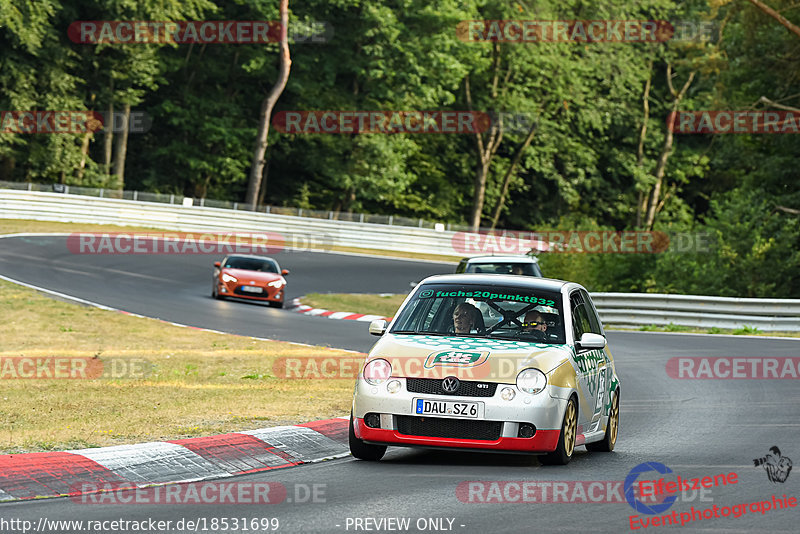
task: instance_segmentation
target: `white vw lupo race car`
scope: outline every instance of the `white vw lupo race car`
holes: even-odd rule
[[[370,333],[383,337],[371,349],[356,381],[348,439],[352,456],[365,460],[380,460],[388,445],[539,454],[544,464],[568,464],[576,446],[585,445],[591,451],[613,451],[617,437],[620,387],[602,325],[587,291],[578,284],[557,280],[507,275],[455,275],[432,276],[422,281],[407,298],[389,326],[381,320],[370,323]]]

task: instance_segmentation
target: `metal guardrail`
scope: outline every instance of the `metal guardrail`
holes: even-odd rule
[[[800,332],[800,299],[775,299],[741,298],[685,295],[622,293],[592,293],[592,299],[604,323],[635,326],[652,325],[676,325],[694,327],[737,329],[745,326],[754,327],[764,331],[785,331]]]
[[[425,228],[321,219],[306,217],[175,204],[168,204],[99,197],[91,197],[45,192],[10,190],[0,189],[0,218],[11,218],[145,227],[185,232],[276,232],[285,235],[288,245],[291,239],[318,245],[312,248],[324,248],[328,245],[395,252],[410,252],[441,256],[458,256],[451,243],[455,232]]]
[[[267,213],[95,197],[43,192],[0,189],[0,218],[27,219],[64,222],[75,222],[145,227],[185,232],[278,232],[291,237],[301,237],[300,241],[325,246],[329,245],[396,252],[414,252],[444,256],[460,256],[453,248],[453,232],[422,228],[310,218]],[[735,329],[747,325],[765,331],[785,331],[800,332],[800,299],[757,299],[661,294],[613,293],[593,293],[592,298],[604,323],[634,326],[670,324],[693,327],[713,327]]]
[[[28,182],[12,182],[0,180],[0,189],[36,192],[54,192],[67,195],[73,195],[181,205],[188,200],[195,206],[241,211],[246,211],[320,219],[424,228],[434,229],[438,227],[448,231],[470,231],[470,226],[400,216],[319,210],[261,204],[255,210],[251,204],[222,200],[186,197],[182,195],[147,192],[134,190],[123,190],[75,186],[60,184],[40,184]]]

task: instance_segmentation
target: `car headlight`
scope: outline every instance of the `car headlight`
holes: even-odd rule
[[[274,288],[280,289],[285,283],[285,281],[281,280],[274,280],[276,281],[269,282],[267,285],[271,287],[276,287]]]
[[[363,375],[366,382],[371,385],[378,385],[388,380],[391,375],[392,370],[391,365],[386,359],[374,359],[367,363],[364,368]]]
[[[237,278],[227,273],[222,273],[222,278],[223,282],[238,282]]]
[[[518,374],[516,381],[517,386],[521,391],[532,394],[538,394],[544,389],[547,383],[546,375],[538,369],[528,368],[530,369],[525,369]]]

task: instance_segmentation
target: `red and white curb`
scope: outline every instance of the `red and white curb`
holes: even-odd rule
[[[222,478],[344,457],[350,453],[347,441],[349,417],[309,422],[294,426],[283,426],[205,437],[58,452],[0,455],[0,502],[82,494],[80,487],[126,486],[131,488]]]
[[[393,318],[376,315],[370,315],[344,311],[333,311],[301,304],[299,298],[292,301],[291,311],[307,315],[325,317],[330,319],[347,320],[353,320],[367,322],[380,319],[390,322]]]

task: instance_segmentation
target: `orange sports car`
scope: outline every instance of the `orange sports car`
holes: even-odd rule
[[[228,297],[265,301],[272,307],[282,308],[284,303],[284,296],[286,284],[285,276],[290,272],[286,269],[281,269],[276,261],[269,257],[245,255],[232,255],[214,263],[214,267],[212,287],[212,296],[217,299]]]

